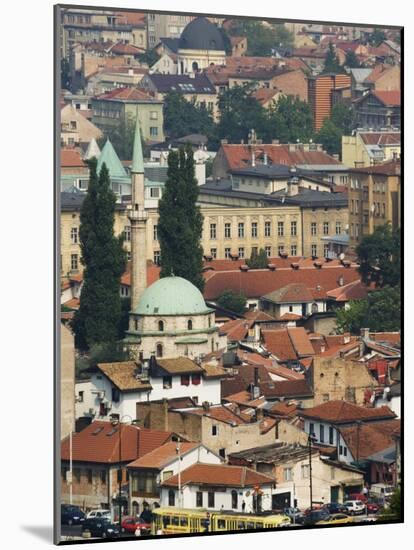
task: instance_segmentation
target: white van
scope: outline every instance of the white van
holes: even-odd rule
[[[377,483],[378,484],[373,484],[370,489],[370,494],[375,497],[377,497],[381,499],[388,500],[390,499],[394,491],[394,487],[385,484]]]
[[[86,519],[105,517],[110,519],[111,518],[111,514],[110,510],[102,509],[96,509],[88,512],[86,517],[88,518]]]

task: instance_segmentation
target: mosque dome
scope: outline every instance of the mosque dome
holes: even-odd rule
[[[166,315],[171,316],[206,314],[214,311],[207,307],[202,294],[197,287],[187,280],[180,277],[172,276],[160,279],[148,287],[143,294],[134,313],[141,315],[162,316]]]
[[[204,17],[199,17],[190,22],[183,31],[179,40],[179,49],[198,50],[208,50],[225,51],[225,48],[223,38],[218,28]]]

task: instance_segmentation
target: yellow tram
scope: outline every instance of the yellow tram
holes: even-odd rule
[[[291,520],[287,516],[281,515],[256,516],[248,514],[243,514],[220,512],[210,512],[204,509],[197,510],[187,509],[179,509],[172,507],[165,507],[153,510],[154,518],[152,525],[152,535],[161,534],[166,535],[188,533],[218,532],[231,531],[238,531],[256,529],[265,529],[283,527],[290,524]]]

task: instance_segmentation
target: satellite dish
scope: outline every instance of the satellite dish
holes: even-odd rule
[[[341,260],[343,260],[345,257],[344,253],[340,253],[339,258]]]

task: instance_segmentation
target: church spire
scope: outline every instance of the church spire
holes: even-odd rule
[[[142,147],[140,127],[138,113],[137,114],[135,129],[134,141],[133,150],[132,173],[144,173],[144,167]]]

